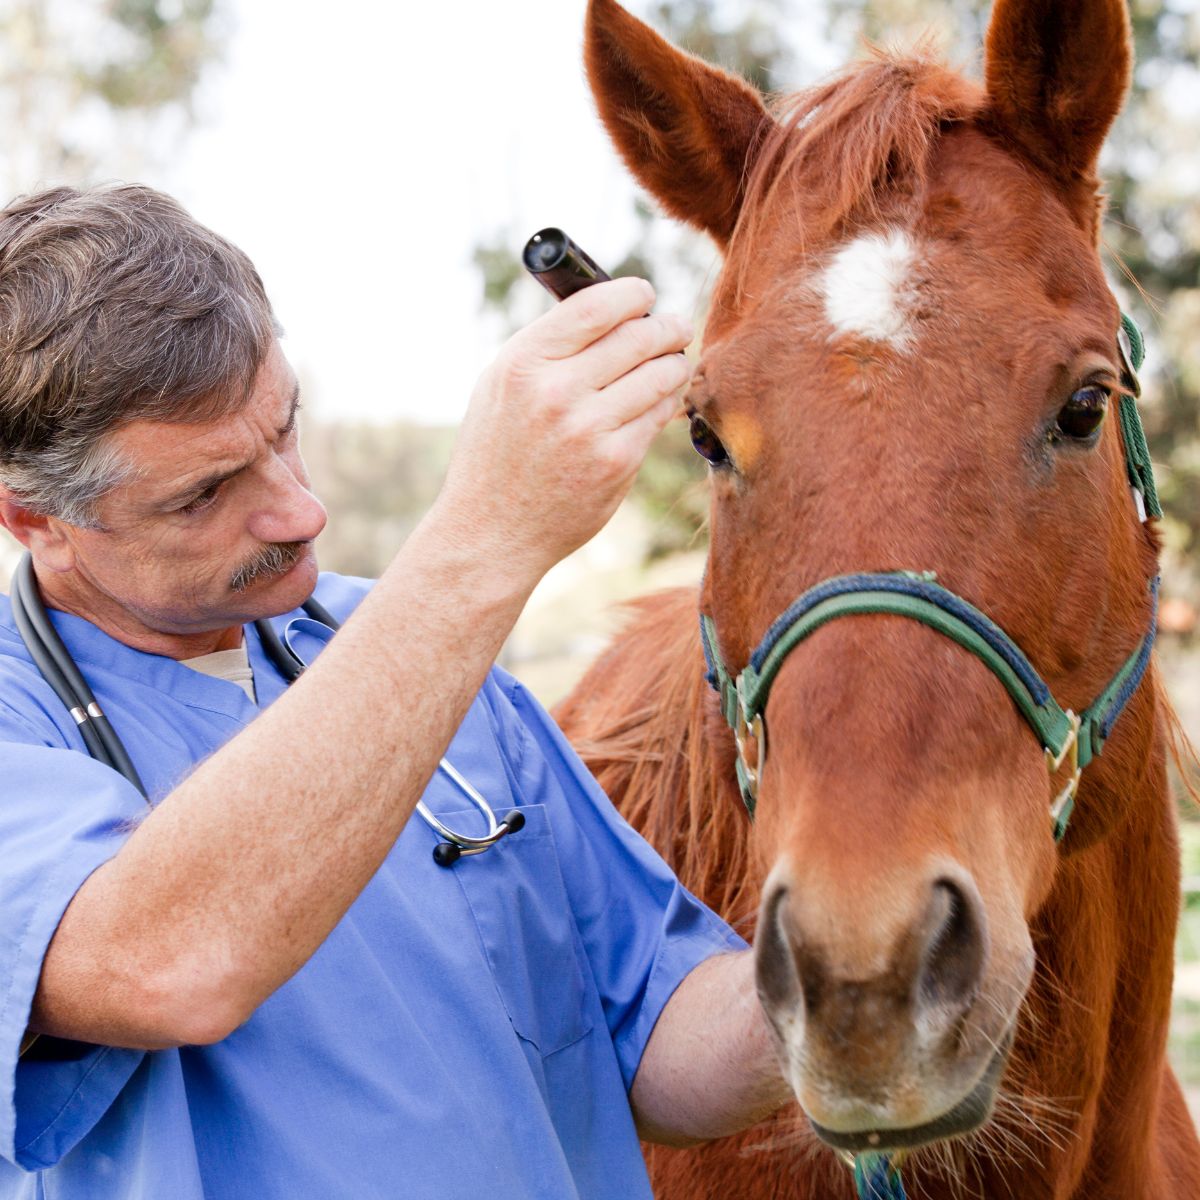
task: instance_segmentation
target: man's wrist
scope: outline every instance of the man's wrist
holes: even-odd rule
[[[535,587],[556,559],[544,547],[524,545],[512,527],[511,519],[502,519],[501,514],[486,513],[441,495],[414,531],[404,549],[404,557],[416,555],[432,575],[444,577],[449,585],[459,588],[470,585],[481,603],[515,607],[514,619]]]

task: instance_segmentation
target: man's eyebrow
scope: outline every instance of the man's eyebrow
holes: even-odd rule
[[[178,489],[160,501],[162,507],[168,507],[185,501],[234,477],[252,464],[248,462],[233,467],[212,472]],[[284,425],[277,430],[277,436],[285,436],[294,428],[301,405],[299,381],[295,381],[289,402],[288,416]]]
[[[161,506],[168,507],[185,501],[223,483],[245,470],[251,464],[245,463],[229,469],[213,472],[194,481],[180,488],[159,502]]]

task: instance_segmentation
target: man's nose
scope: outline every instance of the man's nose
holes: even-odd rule
[[[268,479],[268,492],[263,502],[253,513],[248,524],[248,532],[257,539],[265,543],[305,542],[315,539],[325,526],[327,519],[326,509],[308,487],[308,480],[301,470],[298,474],[278,459],[274,464]]]

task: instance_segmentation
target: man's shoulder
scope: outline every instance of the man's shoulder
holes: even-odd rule
[[[0,593],[0,740],[7,740],[8,733],[29,734],[29,740],[57,743],[61,740],[58,724],[50,718],[54,697],[34,663],[15,626],[9,597]],[[27,740],[23,735],[16,740]]]

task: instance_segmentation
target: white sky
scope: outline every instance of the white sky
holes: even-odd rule
[[[170,185],[198,217],[238,243],[256,261],[288,334],[287,349],[309,393],[309,411],[322,418],[447,422],[459,419],[476,376],[494,352],[498,333],[480,317],[481,282],[469,259],[481,235],[507,229],[515,250],[541,225],[562,225],[602,263],[623,254],[630,241],[632,184],[620,169],[592,109],[583,76],[580,51],[585,0],[528,0],[520,6],[472,0],[446,4],[345,0],[333,5],[281,0],[232,0],[236,22],[225,67],[214,70],[202,95],[203,126],[179,149]]]

